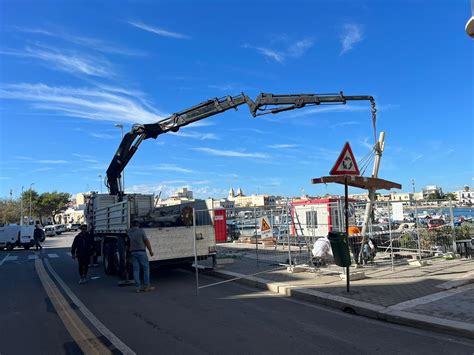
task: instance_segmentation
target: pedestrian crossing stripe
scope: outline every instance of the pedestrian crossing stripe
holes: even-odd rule
[[[28,258],[29,260],[33,260],[38,259],[38,256],[36,255],[29,255]]]
[[[18,258],[18,256],[7,256],[5,259],[5,261],[16,261]]]
[[[48,254],[48,257],[51,258],[57,258],[60,257],[56,254]]]

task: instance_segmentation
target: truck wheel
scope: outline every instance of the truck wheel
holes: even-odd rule
[[[104,267],[104,271],[106,275],[114,275],[117,273],[116,256],[115,258],[116,250],[115,252],[116,246],[113,244],[106,244],[104,247],[103,263]]]
[[[6,247],[7,251],[12,251],[13,249],[13,245],[11,243],[7,243]]]

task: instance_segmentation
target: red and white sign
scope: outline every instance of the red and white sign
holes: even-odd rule
[[[346,143],[339,157],[330,172],[330,175],[360,175],[360,173],[354,155],[348,141]]]

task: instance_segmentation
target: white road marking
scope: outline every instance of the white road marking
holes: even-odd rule
[[[53,254],[47,254],[49,258],[56,258],[60,257],[56,254],[52,253]]]
[[[29,255],[28,258],[29,260],[33,260],[38,259],[38,255]]]
[[[67,252],[65,253],[69,256],[71,256],[73,255],[69,252]]]
[[[127,355],[135,355],[136,353],[125,344],[102,323],[97,319],[94,315],[78,298],[70,289],[64,282],[51,266],[48,260],[44,260],[44,263],[49,271],[56,281],[63,289],[82,314],[88,319],[90,323],[94,325],[98,331],[112,343],[122,354]]]
[[[3,264],[7,259],[10,255],[9,252],[0,262],[0,266],[4,265]]]
[[[7,256],[5,259],[5,261],[16,261],[18,258],[18,256]]]
[[[446,291],[439,292],[422,297],[414,299],[393,305],[388,307],[389,310],[395,310],[400,311],[404,310],[420,305],[428,303],[442,299],[465,291],[474,288],[474,285],[464,285],[466,286],[459,287],[455,289],[451,289]]]

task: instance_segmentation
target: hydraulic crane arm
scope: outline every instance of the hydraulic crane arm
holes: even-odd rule
[[[250,107],[254,103],[244,93],[233,97],[229,96],[219,99],[209,100],[182,111],[174,114],[167,118],[152,124],[136,124],[132,127],[131,131],[125,134],[107,170],[107,184],[110,194],[114,195],[123,193],[121,186],[121,173],[135,153],[142,141],[149,138],[157,139],[158,135],[171,131],[177,132],[180,128],[197,121],[231,109],[235,109],[244,103],[248,103]]]
[[[346,96],[341,92],[338,94],[306,94],[276,95],[264,93],[260,94],[255,101],[255,105],[250,107],[253,117],[270,113],[275,114],[281,112],[312,105],[329,104],[346,104],[347,101],[356,101],[363,100],[370,101],[373,113],[375,113],[375,99],[371,96]],[[259,111],[267,111],[267,109],[262,109],[262,107],[271,106],[280,106],[282,105],[288,105],[284,107],[270,108],[269,107],[268,112],[259,113]]]
[[[124,136],[107,170],[107,184],[111,195],[122,195],[121,182],[121,174],[143,140],[150,138],[156,139],[159,135],[171,131],[176,132],[182,127],[205,118],[221,113],[230,109],[234,109],[243,104],[247,104],[253,117],[271,113],[276,113],[312,105],[329,104],[344,104],[348,101],[357,100],[367,100],[371,102],[373,122],[375,127],[375,102],[372,96],[344,96],[342,92],[338,94],[296,94],[286,95],[260,94],[254,102],[245,93],[235,96],[229,96],[218,99],[209,100],[185,110],[174,114],[167,118],[152,124],[137,124],[132,127],[131,131]]]

